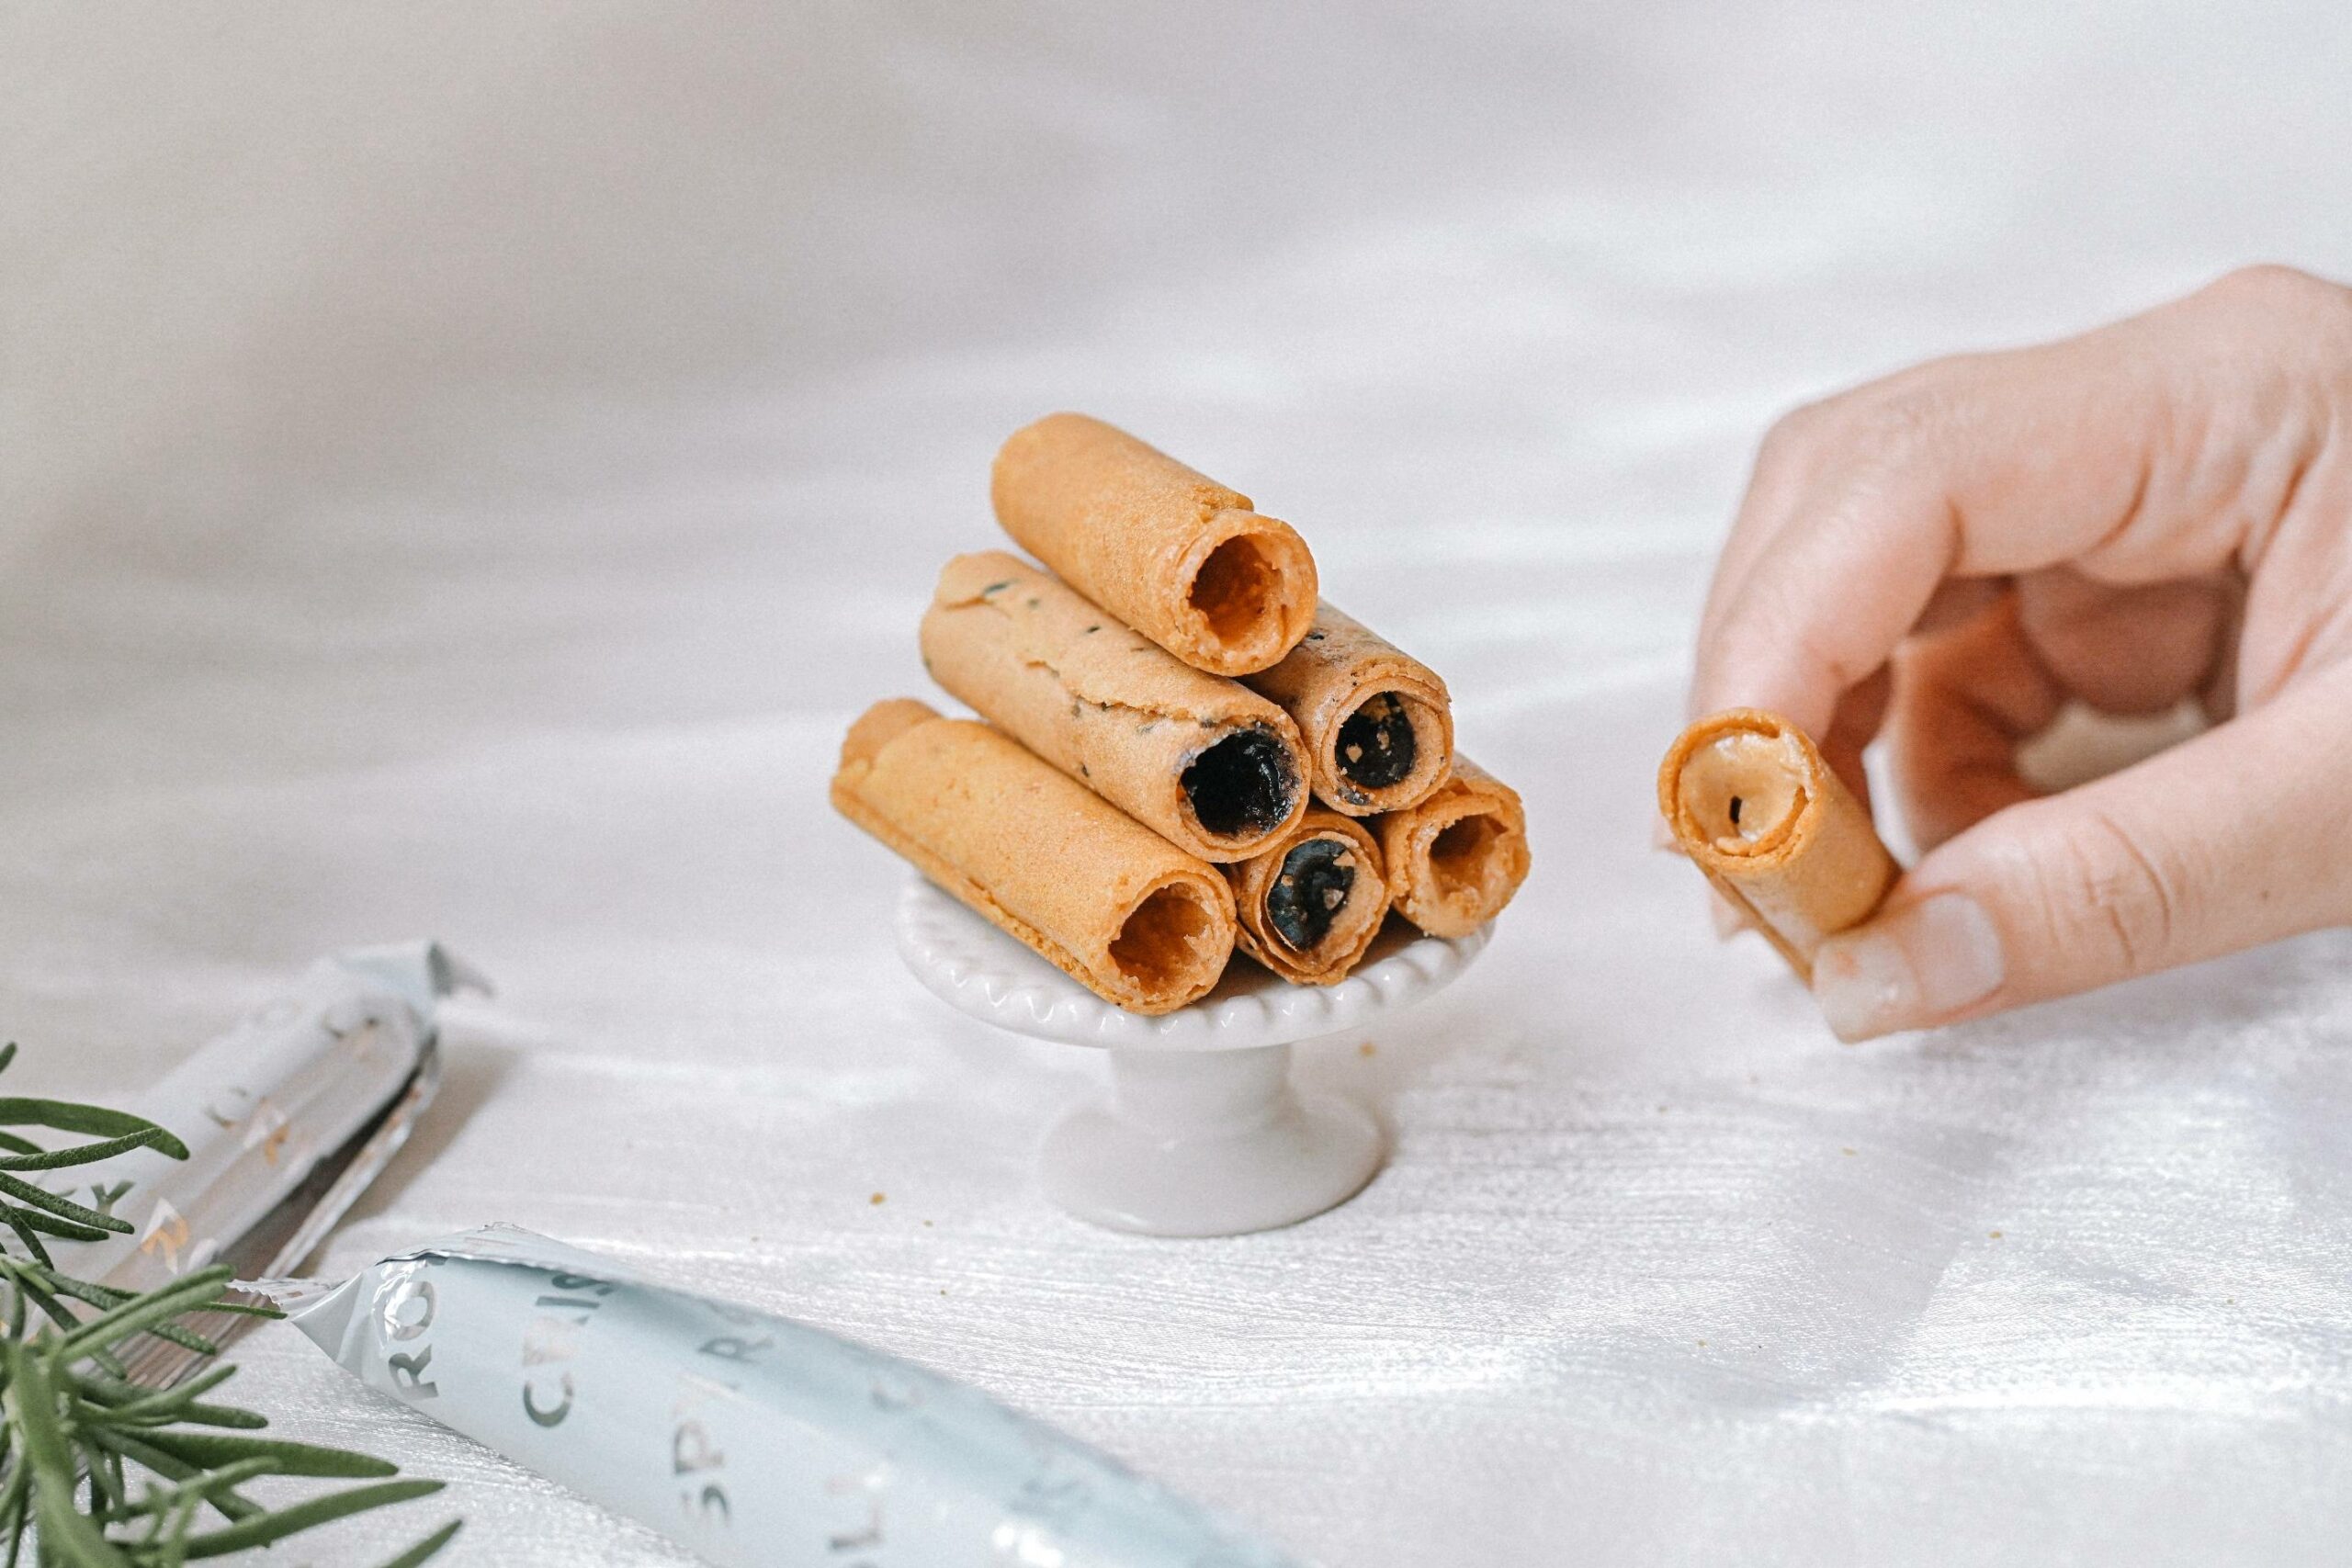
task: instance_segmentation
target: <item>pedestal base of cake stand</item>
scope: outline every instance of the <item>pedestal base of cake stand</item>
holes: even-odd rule
[[[1109,1051],[1110,1094],[1067,1115],[1046,1134],[1039,1162],[1046,1194],[1073,1215],[1117,1230],[1171,1237],[1228,1235],[1281,1227],[1318,1214],[1359,1192],[1384,1163],[1387,1141],[1377,1120],[1358,1103],[1333,1094],[1299,1092],[1290,1075],[1294,1043],[1329,1037],[1350,1037],[1451,983],[1483,949],[1488,931],[1452,940],[1425,937],[1395,919],[1357,971],[1335,987],[1295,987],[1238,958],[1218,987],[1197,1004],[1152,1019],[1107,1003],[929,884],[910,884],[898,911],[901,956],[925,987],[964,1013],[1023,1036]]]
[[[1386,1137],[1375,1118],[1359,1104],[1336,1095],[1300,1094],[1290,1082],[1291,1045],[1190,1053],[1112,1049],[1109,1101],[1080,1108],[1050,1128],[1040,1154],[1040,1178],[1047,1196],[1069,1213],[1111,1229],[1170,1236],[1226,1235],[1281,1227],[1324,1212],[1361,1191],[1385,1161]]]

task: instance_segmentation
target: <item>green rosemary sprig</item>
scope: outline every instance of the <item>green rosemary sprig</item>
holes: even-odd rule
[[[91,1242],[134,1229],[111,1213],[74,1203],[12,1173],[83,1166],[144,1146],[182,1160],[189,1151],[164,1128],[129,1113],[75,1102],[0,1096],[0,1221],[23,1252],[0,1251],[0,1568],[17,1568],[29,1543],[40,1568],[166,1568],[270,1544],[339,1518],[436,1493],[440,1481],[394,1478],[397,1466],[355,1451],[245,1435],[268,1425],[263,1414],[203,1400],[234,1375],[235,1366],[220,1362],[168,1389],[149,1388],[130,1381],[124,1353],[141,1337],[157,1337],[207,1359],[220,1348],[182,1321],[194,1312],[280,1317],[276,1308],[226,1298],[232,1271],[219,1265],[135,1294],[62,1273],[41,1237]],[[248,1498],[241,1488],[266,1476],[364,1482],[272,1509]],[[453,1519],[385,1564],[383,1568],[419,1568],[458,1532]],[[36,1128],[83,1135],[87,1140],[46,1149],[14,1128]],[[0,1048],[0,1072],[15,1059],[14,1043]]]

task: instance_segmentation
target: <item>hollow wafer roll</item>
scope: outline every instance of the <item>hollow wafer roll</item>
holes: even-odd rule
[[[1106,999],[1139,1013],[1167,1013],[1213,988],[1227,962],[1235,941],[1235,907],[1225,878],[986,725],[943,717],[920,702],[898,698],[876,705],[849,730],[830,794],[837,810],[917,866],[930,879]]]
[[[1658,776],[1658,802],[1679,846],[1728,900],[1747,913],[1800,976],[1810,982],[1813,955],[1825,938],[1862,921],[1874,911],[1900,870],[1876,833],[1867,810],[1832,771],[1813,741],[1791,721],[1765,711],[1740,709],[1713,715],[1687,728],[1666,754]]]
[[[1393,907],[1424,931],[1441,937],[1464,936],[1492,919],[1511,900],[1529,872],[1530,859],[1523,806],[1518,794],[1464,757],[1455,755],[1450,778],[1419,806],[1380,818],[1376,822]]]
[[[1247,684],[1282,706],[1295,721],[1306,746],[1313,791],[1323,804],[1345,815],[1363,817],[1403,810],[1428,797],[1443,781],[1452,759],[1453,728],[1447,687],[1436,673],[1327,603],[1318,605],[1313,627],[1296,648],[1273,668],[1249,678]]]
[[[1363,956],[1385,919],[1389,901],[1379,846],[1361,822],[1317,808],[1258,856],[1222,867],[1237,897],[1241,950],[1282,978],[1296,984],[1330,985],[1341,981]]]
[[[1255,513],[1251,501],[1102,421],[1057,412],[1014,433],[999,453],[992,470],[991,498],[1005,531],[1080,592],[1187,663],[1214,674],[1238,675],[1272,667],[1306,635],[1318,592],[1313,556],[1290,525]]]
[[[1133,631],[1054,578],[1006,553],[987,552],[956,558],[944,570],[920,632],[923,658],[938,682],[1032,750],[1192,854],[1215,863],[1245,859],[1295,823],[1307,807],[1306,764],[1297,728],[1283,709],[1235,682],[1193,669]]]

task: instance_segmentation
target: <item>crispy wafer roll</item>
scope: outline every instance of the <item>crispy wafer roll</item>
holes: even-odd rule
[[[1464,936],[1498,915],[1523,884],[1530,863],[1523,805],[1516,792],[1457,753],[1449,780],[1419,805],[1376,820],[1393,907],[1426,932],[1440,937]]]
[[[1240,949],[1282,978],[1297,984],[1329,985],[1341,981],[1364,955],[1385,919],[1389,903],[1379,845],[1359,821],[1317,808],[1259,855],[1222,868],[1234,889],[1238,909]]]
[[[1313,628],[1283,660],[1246,682],[1290,713],[1306,744],[1313,791],[1323,804],[1346,815],[1362,817],[1401,810],[1423,800],[1442,783],[1452,759],[1453,728],[1448,690],[1440,676],[1326,602],[1318,605]]]
[[[920,702],[896,698],[876,705],[849,730],[830,793],[837,810],[920,868],[929,878],[1109,1001],[1139,1013],[1165,1013],[1202,997],[1217,982],[1235,943],[1235,908],[1224,878],[984,724],[944,718]]]
[[[1812,740],[1792,723],[1767,711],[1742,709],[1715,714],[1689,727],[1668,750],[1658,773],[1658,803],[1679,847],[1735,906],[1747,911],[1800,976],[1810,982],[1812,956],[1825,938],[1862,921],[1873,912],[1900,871],[1863,807],[1831,770]]]
[[[1076,413],[1057,413],[1025,427],[1008,439],[993,464],[991,497],[998,518],[1010,535],[1079,592],[1192,666],[1223,676],[1249,673],[1275,664],[1308,631],[1317,593],[1315,563],[1302,538],[1285,523],[1257,513],[1249,500],[1109,424]]]
[[[1197,671],[1139,636],[1052,577],[1002,551],[957,557],[945,567],[921,629],[922,657],[939,683],[1040,756],[1192,854],[1216,863],[1245,859],[1297,821],[1308,806],[1304,751],[1295,724],[1281,708],[1231,680]]]

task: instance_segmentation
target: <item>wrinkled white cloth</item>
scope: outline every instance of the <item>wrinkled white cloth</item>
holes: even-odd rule
[[[0,1014],[26,1087],[127,1093],[336,946],[434,935],[501,983],[447,1011],[451,1080],[429,1123],[316,1264],[330,1276],[454,1228],[508,1220],[955,1372],[1334,1564],[2327,1562],[2352,1551],[2352,940],[2335,933],[1948,1033],[1841,1048],[1760,945],[1713,942],[1690,869],[1649,850],[1651,767],[1675,727],[1694,611],[1758,430],[1784,404],[1928,354],[2071,331],[2264,256],[2352,272],[2341,6],[1509,6],[594,4],[20,10],[0,22]],[[931,1001],[892,955],[899,865],[827,811],[822,789],[841,729],[873,697],[924,691],[912,629],[942,558],[997,542],[984,494],[994,444],[1057,406],[1126,423],[1301,526],[1337,600],[1447,675],[1465,747],[1527,795],[1536,872],[1482,964],[1446,996],[1305,1066],[1380,1104],[1396,1154],[1358,1201],[1285,1233],[1177,1244],[1092,1231],[1043,1203],[1030,1168],[1038,1132],[1101,1071],[1086,1053],[998,1037]],[[659,1542],[360,1390],[291,1332],[261,1332],[232,1392],[281,1409],[288,1436],[372,1445],[454,1484],[446,1498],[345,1525],[310,1556],[360,1563],[458,1510],[472,1522],[447,1562],[572,1567],[675,1562]]]

